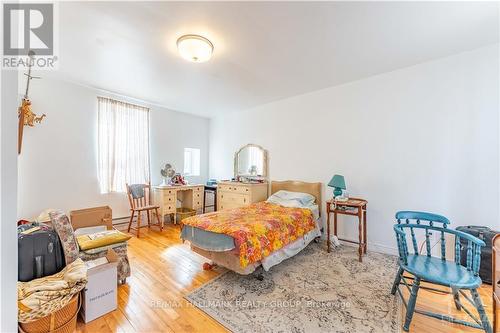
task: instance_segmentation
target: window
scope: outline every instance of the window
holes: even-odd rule
[[[102,97],[98,97],[98,175],[101,193],[118,192],[126,192],[126,183],[132,184],[148,182],[150,177],[149,162],[149,109],[144,107]]]
[[[200,149],[192,148],[184,148],[184,175],[187,176],[200,176]]]

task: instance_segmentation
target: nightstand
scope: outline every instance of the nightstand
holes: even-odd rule
[[[366,219],[367,201],[359,198],[350,198],[346,201],[337,201],[333,202],[333,199],[326,202],[327,220],[327,252],[330,252],[331,245],[330,238],[330,214],[333,213],[334,217],[334,235],[337,236],[337,214],[343,215],[358,216],[358,235],[359,241],[357,242],[350,240],[338,238],[339,240],[360,245],[358,246],[359,261],[362,262],[362,257],[367,251],[367,236]]]

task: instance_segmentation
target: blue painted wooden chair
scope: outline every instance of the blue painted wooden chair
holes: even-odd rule
[[[483,241],[471,235],[455,230],[447,228],[449,221],[446,217],[430,213],[406,211],[401,211],[396,214],[397,223],[393,228],[396,234],[399,254],[399,269],[391,291],[393,295],[398,292],[406,308],[406,315],[403,330],[408,331],[414,312],[431,317],[450,322],[481,329],[488,333],[492,333],[492,329],[477,290],[482,283],[479,274],[481,247],[486,246]],[[415,309],[416,300],[419,289],[424,289],[453,294],[455,305],[458,310],[463,310],[471,317],[474,322],[467,321],[436,313]],[[454,261],[446,260],[446,253],[445,234],[451,234],[455,236]],[[431,255],[431,233],[440,235],[440,247],[441,257],[435,257]],[[425,235],[425,242],[426,254],[419,253],[416,235],[416,231],[421,232]],[[461,265],[460,239],[467,240],[467,253],[466,267]],[[479,319],[461,303],[459,293],[478,311]],[[420,286],[421,281],[451,288],[451,292],[424,286]],[[401,285],[405,285],[410,295],[407,304],[399,287]],[[413,249],[413,254],[409,253],[407,238],[410,238]],[[410,273],[412,277],[402,276],[405,272]],[[465,293],[468,289],[472,298]]]

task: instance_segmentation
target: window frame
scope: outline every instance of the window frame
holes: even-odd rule
[[[184,148],[183,161],[183,172],[185,176],[192,177],[199,177],[201,174],[201,149],[197,148],[192,148],[186,147]],[[187,158],[186,157],[187,153],[190,157],[189,158],[189,168],[187,168],[186,162]]]
[[[151,138],[150,127],[150,108],[109,97],[97,96],[97,168],[99,189],[101,194],[116,193],[127,193],[125,184],[140,183],[147,183],[151,182],[150,143]],[[137,140],[137,132],[141,137]],[[146,112],[145,116],[139,112]],[[131,150],[139,153],[130,153]],[[136,143],[131,147],[131,142]],[[119,149],[125,146],[125,149]]]

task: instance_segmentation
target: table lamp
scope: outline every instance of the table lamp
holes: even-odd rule
[[[335,174],[337,175],[334,175],[328,184],[329,187],[333,187],[334,189],[333,193],[334,197],[338,197],[342,195],[342,190],[346,188],[344,176]]]

